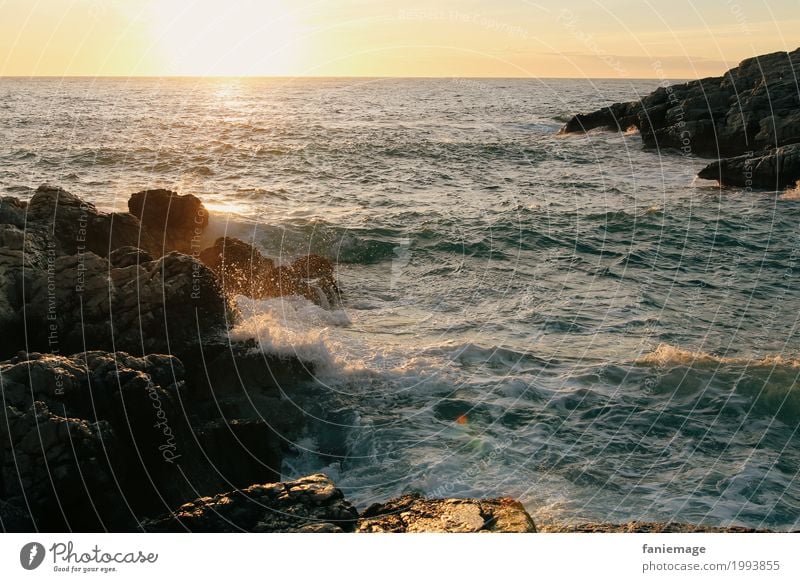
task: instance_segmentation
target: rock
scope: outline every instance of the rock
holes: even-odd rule
[[[118,248],[110,253],[109,260],[111,267],[122,268],[149,262],[153,261],[153,257],[145,251],[137,247],[131,246],[124,246]]]
[[[194,431],[199,445],[213,468],[225,477],[226,483],[230,486],[241,488],[253,483],[278,481],[280,477],[280,469],[282,458],[279,441],[280,439],[262,419],[237,419],[232,421],[218,420],[210,421]]]
[[[267,420],[270,412],[262,410],[258,419],[218,419],[204,415],[211,410],[187,396],[185,365],[173,356],[151,354],[145,357],[95,351],[68,357],[23,352],[0,365],[3,384],[5,422],[0,424],[0,499],[14,507],[29,507],[36,527],[54,531],[135,530],[143,517],[159,515],[193,497],[278,479],[282,458],[282,439]],[[291,489],[310,502],[322,502],[328,492],[314,480]]]
[[[536,533],[536,527],[531,517],[520,503],[509,498],[489,499],[425,499],[417,495],[406,495],[386,503],[372,505],[361,514],[356,531],[363,533],[398,533],[425,532],[448,533],[494,532],[521,533]]]
[[[154,247],[142,247],[156,257],[175,251],[187,254],[196,254],[200,252],[200,240],[203,232],[208,224],[208,213],[199,198],[191,194],[183,195],[164,189],[155,189],[138,192],[132,195],[128,202],[129,212],[141,221],[142,228],[154,242]]]
[[[13,353],[23,347],[20,342],[21,338],[25,338],[24,319],[26,304],[24,293],[25,287],[25,275],[32,277],[39,273],[44,273],[56,255],[54,243],[45,241],[40,233],[31,229],[22,229],[11,224],[0,224],[0,328],[3,332],[0,336],[0,355]]]
[[[0,498],[0,532],[7,533],[22,533],[35,531],[34,525],[27,511],[20,506],[4,501]]]
[[[794,184],[800,177],[800,165],[794,161],[794,155],[775,160],[773,149],[800,142],[800,95],[797,90],[795,73],[800,65],[800,48],[790,52],[778,52],[747,59],[723,75],[660,88],[638,102],[613,104],[592,113],[575,115],[562,129],[560,133],[572,133],[598,128],[622,130],[634,125],[639,131],[645,148],[673,148],[687,154],[716,158],[747,156],[763,160],[756,187],[773,188],[777,185]],[[714,166],[701,171],[702,176],[722,176],[726,183],[740,185],[737,177],[742,163],[739,159],[727,165],[723,159],[720,171]]]
[[[215,272],[226,292],[232,295],[242,295],[254,298],[260,298],[274,296],[272,281],[274,274],[274,262],[261,254],[255,247],[236,238],[230,237],[221,237],[216,240],[213,246],[205,249],[199,255],[200,260]]]
[[[104,213],[97,210],[93,204],[84,201],[59,187],[44,185],[39,187],[27,205],[26,226],[44,233],[55,242],[58,254],[74,254],[82,252],[91,252],[102,257],[108,257],[110,252],[122,246],[146,247],[155,247],[155,243],[149,236],[147,232],[143,232],[139,220],[129,213]]]
[[[136,354],[155,352],[181,352],[197,342],[224,334],[236,314],[212,272],[198,261],[186,255],[171,253],[158,260],[121,267],[112,267],[109,261],[89,252],[52,258],[46,270],[26,272],[25,297],[20,300],[26,305],[29,344],[27,349],[73,353],[88,349],[120,350]]]
[[[147,521],[143,524],[145,531],[156,532],[324,532],[353,532],[358,515],[352,505],[344,499],[342,494],[325,475],[318,474],[287,482],[253,485],[244,489],[197,499],[178,508],[170,515]]]
[[[228,294],[245,296],[258,299],[291,295],[300,295],[319,304],[328,305],[338,299],[338,288],[335,280],[333,264],[326,258],[314,254],[299,258],[290,264],[276,267],[271,259],[265,257],[253,246],[233,237],[221,237],[216,240],[213,246],[205,249],[199,255],[200,260],[214,271]]]
[[[736,186],[776,190],[795,185],[800,179],[800,143],[777,148],[767,153],[752,155],[746,155],[723,159],[713,162],[701,170],[698,174],[700,178],[715,180],[725,186]]]
[[[25,226],[25,217],[27,209],[27,202],[21,201],[14,197],[7,196],[5,197],[0,197],[0,224],[10,224],[23,230]]]

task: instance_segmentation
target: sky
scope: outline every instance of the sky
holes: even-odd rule
[[[520,0],[0,0],[0,76],[270,76],[381,76],[643,78],[684,79],[718,75],[748,56],[800,47],[800,0]]]

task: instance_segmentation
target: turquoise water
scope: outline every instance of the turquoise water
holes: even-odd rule
[[[23,198],[42,182],[57,183],[105,208],[123,208],[130,193],[148,187],[169,187],[200,195],[214,212],[209,239],[225,232],[253,242],[279,261],[312,251],[335,258],[345,299],[329,311],[297,299],[239,302],[244,318],[232,332],[234,338],[257,337],[265,351],[298,354],[315,364],[316,382],[287,392],[306,414],[311,428],[284,464],[286,476],[324,469],[361,506],[407,491],[450,496],[512,495],[521,498],[538,521],[653,519],[788,529],[800,527],[800,403],[798,343],[800,195],[796,192],[745,192],[694,179],[704,161],[669,152],[643,152],[637,134],[555,135],[567,116],[613,101],[635,99],[656,87],[656,81],[392,79],[348,80],[43,80],[1,79],[0,84],[0,189]]]

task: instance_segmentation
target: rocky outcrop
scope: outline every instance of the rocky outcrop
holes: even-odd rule
[[[424,532],[447,533],[498,532],[513,533],[536,533],[536,527],[531,517],[519,502],[509,498],[489,499],[426,499],[416,495],[406,495],[386,503],[372,505],[361,514],[357,528],[358,533],[401,533]]]
[[[350,532],[354,530],[358,514],[354,507],[344,499],[342,492],[324,475],[319,474],[301,478],[295,481],[253,485],[244,489],[197,499],[180,507],[171,515],[143,523],[144,529],[151,532],[317,532]]]
[[[187,254],[200,253],[200,240],[209,220],[208,213],[199,198],[191,194],[183,195],[164,189],[153,189],[134,193],[128,201],[129,212],[139,220],[142,228],[153,241],[153,246],[139,245],[154,256],[159,256],[174,251]]]
[[[614,104],[591,113],[575,115],[562,129],[561,133],[583,132],[596,128],[620,130],[636,127],[646,148],[673,148],[684,153],[714,158],[745,156],[761,160],[759,178],[750,185],[761,188],[779,188],[800,180],[800,165],[793,156],[775,149],[800,142],[800,92],[796,81],[800,63],[800,48],[790,52],[779,52],[747,59],[723,75],[660,88],[638,102]],[[746,185],[740,178],[742,162],[724,160],[703,170],[701,176],[721,180],[723,184]]]
[[[751,188],[778,189],[796,185],[800,179],[800,143],[777,148],[767,153],[751,154],[718,160],[703,168],[698,174],[700,178],[719,181],[721,185]]]
[[[226,332],[238,315],[223,284],[237,268],[252,267],[271,289],[249,293],[261,297],[297,293],[323,301],[336,289],[331,263],[315,254],[279,268],[249,245],[224,243],[213,270],[198,259],[200,238],[209,218],[199,199],[159,189],[133,195],[129,213],[105,213],[58,187],[42,186],[28,202],[0,197],[0,351],[4,422],[0,423],[0,529],[7,531],[141,531],[141,520],[161,515],[191,499],[226,491],[247,491],[255,483],[276,483],[284,457],[305,428],[304,415],[291,392],[313,373],[312,367],[296,359],[265,354],[252,342],[231,343]],[[281,522],[269,522],[276,531],[354,529],[354,509],[311,477],[287,487],[288,494],[274,498],[275,507],[291,506]],[[226,248],[249,253],[229,255]]]
[[[203,250],[199,256],[200,260],[215,272],[227,293],[231,295],[241,295],[258,299],[291,295],[300,295],[319,304],[330,304],[338,298],[338,289],[334,276],[333,264],[327,259],[315,254],[302,257],[287,265],[275,266],[274,261],[262,255],[260,251],[250,244],[232,237],[222,237],[217,239],[213,245]]]
[[[187,383],[186,367],[175,356],[153,355],[142,357],[95,351],[68,357],[25,352],[0,364],[3,385],[5,422],[0,424],[0,495],[6,515],[27,515],[38,529],[52,531],[99,531],[135,531],[144,517],[161,514],[190,498],[278,479],[282,458],[281,437],[267,421],[274,413],[266,407],[253,410],[250,418],[223,417],[203,400]],[[258,397],[259,387],[246,396]]]
[[[74,353],[87,349],[120,350],[136,354],[182,352],[203,339],[221,336],[236,314],[212,272],[198,261],[187,255],[172,252],[155,261],[115,267],[107,260],[92,253],[87,253],[47,257],[45,269],[25,271],[24,300],[28,342],[27,349],[41,351],[58,350],[62,353]]]

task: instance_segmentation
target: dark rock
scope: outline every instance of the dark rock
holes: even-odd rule
[[[131,246],[123,246],[111,252],[109,256],[109,261],[112,267],[121,268],[128,267],[132,265],[138,265],[152,261],[153,259],[151,255],[145,251],[137,247]]]
[[[199,255],[200,260],[215,272],[227,293],[234,295],[242,295],[255,298],[274,296],[272,281],[274,266],[274,262],[261,254],[255,247],[236,238],[230,237],[221,237],[216,240],[213,246],[205,249]]]
[[[180,507],[171,515],[145,522],[143,526],[146,531],[159,532],[328,532],[353,531],[358,515],[352,505],[344,499],[340,490],[324,475],[313,475],[293,481],[250,486],[245,489],[197,499]]]
[[[153,189],[133,194],[128,202],[129,212],[141,221],[142,228],[154,242],[154,247],[144,246],[146,250],[156,257],[174,251],[186,254],[196,254],[200,252],[200,241],[202,234],[208,223],[208,213],[199,198],[193,195],[181,195],[175,192],[163,189]]]
[[[43,272],[49,260],[55,258],[55,251],[51,244],[47,244],[38,233],[9,224],[0,224],[0,328],[3,332],[0,336],[0,354],[11,354],[24,347],[19,341],[25,337],[24,323],[25,305],[23,290],[25,289],[23,275]]]
[[[91,252],[102,257],[108,257],[111,251],[124,246],[145,247],[155,247],[155,243],[142,228],[138,219],[127,213],[104,213],[97,210],[93,204],[84,201],[59,187],[44,185],[39,187],[27,205],[26,226],[44,233],[55,242],[58,254],[74,254],[82,252]]]
[[[22,230],[25,226],[25,217],[27,209],[27,202],[21,201],[17,198],[8,196],[9,197],[0,197],[0,224],[10,224]]]
[[[72,353],[87,349],[121,350],[137,354],[156,352],[178,352],[205,338],[212,338],[224,333],[235,314],[212,272],[198,261],[186,255],[171,253],[156,261],[113,268],[107,260],[89,252],[73,255],[57,256],[49,262],[46,270],[26,271],[25,298],[29,344],[28,349],[43,351],[59,350],[63,353]]]
[[[697,175],[701,178],[715,180],[725,186],[737,186],[753,188],[779,190],[788,186],[794,186],[800,179],[800,143],[777,148],[769,152],[755,155],[746,155],[723,159],[713,162],[701,170]]]
[[[242,488],[254,483],[274,482],[279,480],[282,457],[279,440],[268,425],[263,420],[249,419],[238,419],[233,421],[214,420],[195,430],[199,445],[206,456],[213,470],[223,476],[229,487]]]
[[[260,299],[291,295],[300,295],[318,304],[329,305],[338,298],[338,288],[335,280],[333,264],[326,258],[314,254],[299,258],[290,264],[276,267],[271,259],[265,257],[253,246],[233,237],[223,237],[217,239],[212,247],[204,249],[199,256],[200,260],[214,271],[221,281],[226,293]]]
[[[575,115],[562,129],[561,133],[586,131],[595,128],[622,130],[634,125],[639,131],[645,148],[674,148],[684,153],[715,158],[721,158],[747,155],[754,158],[765,157],[756,187],[773,188],[777,185],[794,184],[800,177],[800,163],[772,160],[769,151],[786,145],[800,142],[800,94],[797,89],[796,72],[800,66],[800,48],[790,52],[778,52],[747,59],[723,75],[660,88],[637,102],[614,104],[592,113]],[[711,168],[703,171],[703,176],[732,175],[725,183],[740,185],[736,176],[739,172],[741,161],[731,162],[729,172],[723,160],[721,172]]]
[[[35,531],[34,525],[28,512],[24,508],[2,500],[0,498],[0,532],[7,533],[22,533]]]
[[[202,410],[187,393],[184,364],[173,356],[151,355],[140,358],[126,354],[95,351],[66,357],[24,352],[0,365],[3,382],[5,424],[0,422],[0,498],[11,507],[28,507],[36,528],[52,531],[100,531],[134,531],[143,517],[161,514],[189,499],[251,484],[278,480],[282,460],[281,439],[266,420],[270,413],[261,410],[259,419],[203,420],[196,417]]]
[[[406,495],[386,503],[372,505],[361,514],[356,531],[363,533],[409,533],[413,532],[460,533],[484,532],[525,533],[536,533],[536,527],[531,517],[519,502],[509,498],[489,499],[425,499],[416,495]]]

